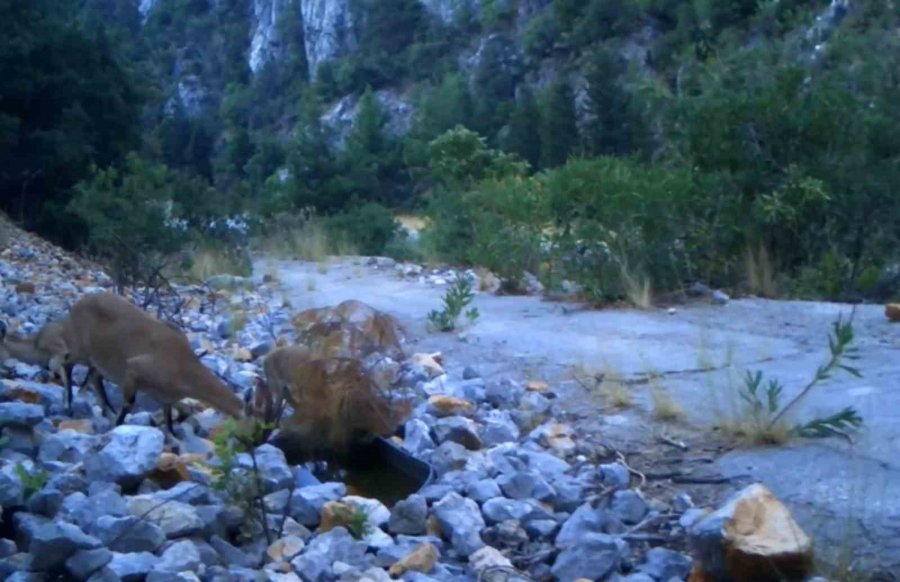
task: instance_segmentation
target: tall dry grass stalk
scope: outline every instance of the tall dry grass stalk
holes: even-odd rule
[[[745,277],[750,292],[755,295],[768,298],[774,298],[779,295],[776,282],[776,276],[773,259],[765,246],[760,244],[755,252],[749,245],[745,252]]]

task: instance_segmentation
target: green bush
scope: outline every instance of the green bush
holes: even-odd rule
[[[423,244],[431,254],[443,260],[455,263],[467,263],[473,260],[470,252],[475,241],[475,213],[480,210],[468,197],[467,192],[480,180],[501,180],[507,177],[524,175],[527,171],[527,164],[514,156],[489,149],[484,138],[465,128],[458,126],[434,139],[428,146],[429,167],[432,178],[437,184],[436,191],[428,203],[427,214],[431,224],[423,235]]]
[[[348,210],[343,213],[334,215],[326,219],[326,227],[332,237],[336,237],[338,242],[349,246],[359,253],[368,256],[384,254],[387,244],[404,234],[399,223],[391,210],[379,204],[370,202],[360,205],[350,203]]]
[[[554,278],[564,277],[580,283],[591,297],[603,301],[624,298],[635,282],[648,279],[656,290],[676,290],[691,274],[690,250],[695,246],[691,215],[695,186],[691,172],[650,166],[619,158],[607,157],[593,160],[575,160],[541,178],[556,225],[553,240]]]
[[[467,251],[467,262],[485,267],[493,272],[500,278],[503,291],[516,292],[523,290],[523,277],[526,271],[536,273],[540,270],[543,257],[542,244],[543,230],[551,224],[547,199],[538,180],[510,177],[500,180],[486,180],[464,195],[465,204],[471,209],[472,242]]]
[[[69,210],[82,220],[88,230],[88,248],[91,253],[108,262],[113,278],[119,286],[139,284],[154,285],[170,258],[188,241],[189,233],[179,221],[178,209],[173,203],[173,179],[166,167],[145,162],[134,153],[127,157],[125,169],[121,172],[113,168],[95,171],[92,178],[77,185],[75,195],[69,205]]]
[[[561,34],[560,26],[553,11],[548,10],[533,18],[528,24],[524,32],[523,41],[523,45],[526,53],[534,58],[542,58],[550,55]]]
[[[846,273],[839,276],[840,292],[855,286],[864,265],[894,259],[900,214],[892,199],[900,183],[900,166],[894,153],[900,146],[896,133],[884,130],[900,123],[900,107],[891,96],[897,87],[894,71],[900,63],[895,50],[884,52],[886,46],[898,47],[897,40],[877,33],[834,41],[822,65],[812,69],[798,60],[793,50],[762,48],[738,53],[686,71],[681,94],[673,101],[668,114],[668,140],[677,146],[680,161],[696,167],[705,177],[710,198],[703,211],[703,223],[721,260],[712,277],[732,281],[739,277],[724,258],[737,256],[744,247],[766,246],[778,271],[792,277],[819,267],[830,273],[837,263],[848,262]],[[865,58],[875,50],[885,55],[883,59]],[[833,295],[836,289],[821,289]]]

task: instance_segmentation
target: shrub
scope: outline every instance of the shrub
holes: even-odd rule
[[[129,154],[123,172],[116,169],[97,170],[90,179],[77,185],[75,195],[69,205],[69,210],[82,220],[88,230],[88,248],[95,255],[108,262],[114,279],[119,287],[135,284],[153,286],[174,255],[189,240],[186,225],[179,220],[178,209],[173,203],[172,177],[165,166],[145,162],[135,154]]]
[[[555,44],[559,40],[561,33],[559,24],[553,11],[548,10],[534,17],[528,24],[524,32],[523,39],[523,45],[527,54],[535,58],[542,58],[551,54]]]
[[[690,172],[648,166],[616,157],[574,161],[541,177],[555,225],[553,240],[553,278],[565,277],[580,283],[589,296],[601,301],[618,300],[651,281],[655,289],[667,290],[676,289],[689,275],[691,264],[689,253],[693,246],[691,224],[691,205],[695,190]]]
[[[359,205],[351,203],[348,211],[326,218],[325,225],[331,236],[353,248],[362,255],[382,255],[390,242],[401,238],[405,235],[391,210],[377,203],[371,202]]]
[[[515,156],[487,148],[486,139],[460,125],[434,139],[428,146],[429,167],[434,178],[441,186],[451,190],[462,190],[481,180],[489,178],[500,178],[517,175],[525,175],[528,169],[526,164]]]
[[[212,487],[223,495],[228,502],[242,511],[244,533],[251,537],[257,528],[261,528],[268,543],[272,540],[263,499],[264,488],[255,453],[255,448],[264,443],[274,429],[274,425],[257,419],[241,423],[233,419],[226,419],[213,439],[218,463],[211,467]],[[249,455],[251,462],[251,468],[243,467],[238,457],[243,453]],[[276,532],[279,538],[282,532]]]
[[[446,332],[452,331],[456,328],[459,318],[474,299],[471,280],[464,276],[458,276],[442,299],[443,307],[441,311],[433,310],[428,314],[428,319],[432,326],[439,331]],[[477,308],[472,307],[465,311],[466,318],[473,324],[480,316]]]
[[[494,272],[500,279],[504,290],[514,292],[521,290],[525,271],[538,272],[542,263],[543,253],[542,249],[543,231],[550,223],[546,200],[541,183],[535,180],[516,177],[499,180],[484,181],[463,197],[471,212],[472,241],[467,250],[468,262],[482,266]]]

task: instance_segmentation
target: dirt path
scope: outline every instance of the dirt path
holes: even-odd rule
[[[398,317],[411,334],[416,351],[442,351],[451,376],[459,378],[465,366],[476,368],[487,381],[541,379],[551,382],[563,395],[561,407],[571,413],[582,434],[646,456],[645,461],[666,462],[669,456],[700,462],[734,480],[707,492],[713,498],[748,480],[762,480],[791,505],[802,525],[815,535],[820,553],[837,554],[850,549],[866,566],[900,572],[900,382],[900,326],[890,326],[879,306],[859,306],[854,317],[863,379],[839,374],[816,389],[797,411],[798,420],[853,405],[865,418],[865,427],[852,445],[837,439],[767,449],[737,450],[721,454],[712,427],[725,422],[739,402],[737,390],[747,369],[759,369],[782,380],[790,397],[827,357],[827,335],[836,316],[850,314],[850,305],[740,299],[723,306],[700,304],[677,308],[673,315],[665,310],[580,310],[578,305],[544,301],[536,297],[501,297],[479,293],[475,302],[482,316],[475,326],[460,333],[432,334],[425,329],[426,313],[439,306],[443,290],[418,281],[399,278],[393,269],[376,269],[351,258],[323,266],[312,263],[257,261],[256,274],[276,273],[295,309],[334,304],[347,299],[359,299]],[[571,379],[574,366],[625,378],[636,407],[623,413],[610,410]],[[686,421],[668,425],[650,420],[653,391],[667,393],[686,414]],[[660,432],[690,443],[688,453],[658,442]]]

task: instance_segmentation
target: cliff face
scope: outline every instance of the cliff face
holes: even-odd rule
[[[253,72],[257,73],[265,63],[271,60],[281,58],[283,54],[283,43],[279,33],[278,23],[281,18],[301,18],[300,13],[292,14],[288,12],[291,6],[289,0],[254,0],[252,10],[253,25],[248,60],[248,65]]]
[[[281,23],[286,19],[290,21],[300,21],[303,36],[302,41],[311,77],[322,62],[351,53],[356,45],[353,17],[349,0],[303,0],[299,2],[288,0],[253,0],[250,44],[248,55],[248,65],[255,74],[268,62],[284,58],[286,39],[282,37]]]
[[[247,14],[246,62],[253,74],[259,74],[267,63],[278,63],[297,56],[289,53],[302,51],[311,80],[324,62],[353,54],[357,50],[360,10],[364,0],[242,0]],[[576,90],[576,99],[581,96],[583,79],[577,70],[567,70],[558,59],[544,58],[538,62],[530,61],[523,48],[526,31],[533,20],[550,8],[551,0],[518,0],[514,6],[512,25],[502,33],[488,30],[465,40],[466,47],[458,56],[457,62],[464,75],[473,78],[485,58],[516,84],[523,82],[541,87],[562,74],[569,76]],[[204,85],[205,80],[174,70],[175,84],[169,107],[177,101],[189,115],[197,115],[206,107],[215,107],[215,100]],[[464,18],[477,18],[481,9],[482,0],[418,0],[428,16],[447,25],[457,24]],[[379,99],[390,120],[391,132],[402,133],[409,127],[413,112],[408,87],[394,86],[378,91]],[[806,32],[807,37],[819,41],[818,51],[851,6],[851,0],[831,0]],[[341,142],[351,127],[357,110],[358,95],[347,95],[332,102],[323,118],[337,133]],[[641,70],[647,70],[647,49],[656,33],[651,23],[645,23],[641,29],[623,42],[621,53]],[[157,8],[157,0],[137,0],[136,7],[144,22]],[[223,0],[208,0],[211,9]]]
[[[351,10],[351,0],[302,0],[301,5],[305,52],[310,74],[314,75],[320,64],[327,60],[339,57],[349,53],[355,49],[356,43],[353,18]]]

